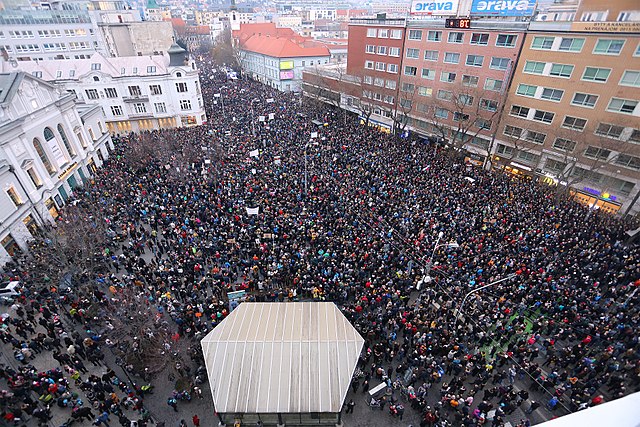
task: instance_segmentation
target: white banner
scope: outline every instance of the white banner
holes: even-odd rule
[[[250,215],[258,215],[259,213],[259,207],[252,208],[246,207],[247,214]]]
[[[68,162],[58,143],[55,137],[46,142],[47,143],[55,160],[56,166],[61,169]]]
[[[273,98],[270,98],[266,99],[266,102],[269,103],[273,103],[274,101],[274,99]]]
[[[265,116],[259,116],[259,122],[264,122],[265,120]]]
[[[250,151],[249,156],[252,157],[258,157],[259,155],[259,150],[257,149]]]
[[[275,116],[274,113],[269,113],[269,120],[273,120]]]
[[[311,138],[317,138],[318,136],[318,132],[311,132]]]
[[[415,0],[412,2],[410,14],[443,15],[457,15],[459,4],[459,0]]]

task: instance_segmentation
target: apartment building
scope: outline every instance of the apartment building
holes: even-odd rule
[[[141,56],[112,58],[96,53],[89,59],[75,60],[43,61],[39,62],[31,61],[17,63],[15,68],[50,82],[67,91],[75,93],[78,98],[88,104],[98,104],[104,112],[108,130],[113,133],[121,134],[133,131],[199,125],[205,123],[206,119],[198,72],[194,60],[187,59],[185,50],[174,44],[169,50],[167,55],[159,56]],[[14,69],[11,65],[0,63],[6,71]]]
[[[612,212],[631,210],[637,201],[640,188],[640,65],[640,36],[636,33],[626,33],[619,30],[634,27],[622,21],[615,21],[618,31],[593,31],[597,28],[609,28],[609,25],[595,25],[584,21],[567,23],[539,22],[531,23],[509,93],[503,116],[497,131],[494,160],[495,165],[515,173],[538,177],[552,184],[568,185],[574,188],[576,198],[587,204]],[[589,32],[582,31],[585,26],[591,26]],[[585,16],[579,9],[577,17]]]
[[[58,211],[67,201],[75,189],[92,176],[108,156],[113,144],[104,124],[104,116],[99,106],[78,103],[73,94],[59,91],[55,86],[24,72],[0,73],[0,189],[0,265],[5,264],[15,253],[27,250],[27,243],[38,228],[58,217]]]

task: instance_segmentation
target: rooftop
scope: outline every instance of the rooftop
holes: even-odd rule
[[[284,37],[274,37],[266,35],[252,35],[241,45],[241,49],[277,58],[306,57],[330,56],[330,51],[326,46],[314,43],[301,42]]]
[[[201,342],[216,412],[224,413],[336,413],[341,410],[364,340],[334,304],[325,302],[265,303],[246,303],[241,304],[211,332]]]

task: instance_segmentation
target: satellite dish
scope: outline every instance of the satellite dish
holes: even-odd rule
[[[12,60],[11,58],[10,63],[13,68],[16,68],[18,65],[17,60],[13,59]]]

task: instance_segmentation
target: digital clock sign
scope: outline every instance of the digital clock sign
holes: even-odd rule
[[[451,19],[446,19],[445,26],[447,28],[452,28],[469,29],[470,27],[471,19],[467,18],[449,18]]]

